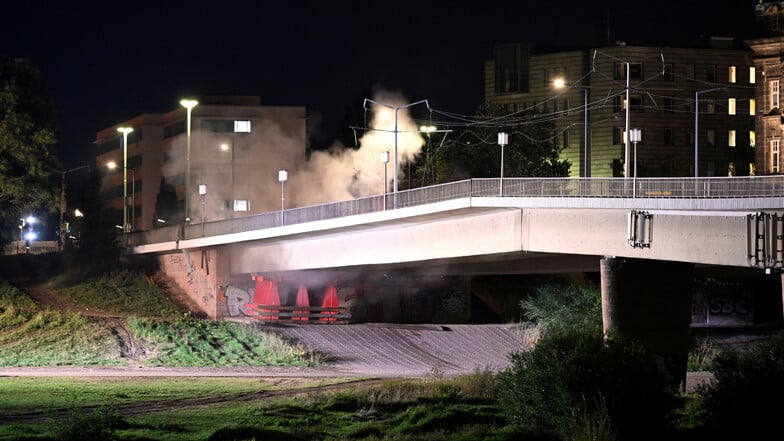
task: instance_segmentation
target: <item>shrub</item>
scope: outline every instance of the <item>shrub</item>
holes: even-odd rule
[[[739,439],[754,439],[753,434],[776,433],[779,429],[781,412],[784,407],[784,334],[779,334],[746,350],[724,349],[714,358],[710,368],[714,375],[715,381],[699,386],[696,391],[704,426],[710,430]]]
[[[82,441],[86,440],[95,441],[109,441],[115,439],[114,435],[116,430],[120,428],[123,424],[123,419],[112,406],[102,406],[94,409],[92,413],[85,413],[80,409],[76,408],[71,410],[70,414],[65,419],[59,420],[53,420],[49,421],[50,429],[56,439],[63,441]]]
[[[537,288],[535,295],[521,301],[524,318],[541,326],[548,330],[560,330],[572,327],[593,330],[600,333],[602,329],[602,310],[600,290],[591,284],[549,283]]]
[[[678,403],[677,392],[668,386],[663,375],[657,371],[655,358],[637,343],[617,337],[605,340],[601,334],[583,330],[570,329],[548,332],[531,351],[510,354],[511,366],[499,374],[498,398],[508,418],[532,434],[552,436],[568,439],[573,434],[594,430],[607,434],[617,432],[619,439],[644,439],[649,436],[653,437],[669,429],[672,414]]]

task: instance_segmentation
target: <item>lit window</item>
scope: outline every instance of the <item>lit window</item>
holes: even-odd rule
[[[755,131],[749,131],[749,146],[753,148],[755,147],[756,139]]]
[[[729,130],[728,133],[728,146],[731,147],[735,147],[736,145],[736,131],[734,130]]]
[[[779,80],[771,80],[769,83],[769,92],[770,108],[779,108]]]
[[[737,81],[737,67],[735,66],[729,66],[728,77],[729,83],[736,83]]]
[[[731,115],[735,115],[736,113],[736,99],[734,98],[729,98],[728,101],[728,114]]]
[[[249,205],[249,201],[247,200],[235,200],[234,199],[233,204],[234,211],[240,212],[244,211],[248,211],[250,210]]]
[[[251,131],[251,122],[247,120],[235,120],[234,123],[234,132],[237,133],[250,133]]]
[[[734,176],[735,174],[735,163],[733,162],[729,162],[728,165],[728,176]]]
[[[749,114],[750,116],[754,116],[756,113],[756,100],[753,98],[752,97],[749,101]]]
[[[749,172],[749,176],[755,176],[756,174],[756,168],[754,163],[749,163],[748,166]]]
[[[749,70],[749,83],[751,84],[755,84],[756,80],[756,68],[754,67],[750,67]]]

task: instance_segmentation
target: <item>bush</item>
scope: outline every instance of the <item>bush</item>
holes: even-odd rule
[[[678,392],[668,386],[663,375],[656,369],[656,359],[637,343],[616,337],[606,340],[598,333],[571,329],[548,332],[531,351],[510,354],[511,366],[499,374],[498,398],[508,417],[533,435],[556,436],[568,440],[575,434],[596,431],[603,433],[606,440],[614,431],[620,439],[644,439],[662,434],[670,428],[672,414],[678,404]]]
[[[714,375],[715,381],[699,386],[696,391],[701,409],[702,422],[708,430],[737,439],[757,439],[753,435],[778,432],[782,409],[784,409],[784,334],[779,334],[746,350],[737,350],[725,349],[714,358],[710,368]]]
[[[591,284],[578,285],[566,283],[549,283],[537,288],[534,296],[525,299],[520,302],[525,319],[542,326],[547,330],[561,330],[572,327],[591,330],[601,333],[602,327],[602,310],[600,290]]]
[[[115,431],[123,426],[123,419],[113,407],[106,406],[102,406],[94,409],[92,413],[85,413],[80,409],[76,408],[71,410],[70,414],[64,420],[53,420],[49,423],[51,432],[57,440],[66,441],[88,441],[110,441],[114,439]]]

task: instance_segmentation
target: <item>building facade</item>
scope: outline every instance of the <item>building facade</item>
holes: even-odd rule
[[[97,168],[105,170],[101,191],[102,197],[120,229],[123,222],[123,195],[127,194],[127,214],[131,231],[145,230],[187,220],[194,223],[206,222],[271,211],[280,210],[280,187],[278,171],[297,167],[306,160],[306,108],[299,106],[261,106],[259,97],[197,97],[198,104],[191,110],[189,132],[188,127],[188,112],[184,106],[162,114],[143,114],[98,132],[95,143]],[[127,134],[127,143],[119,131],[119,127],[129,127],[134,130]],[[125,145],[127,145],[127,163],[123,162]],[[113,170],[106,166],[111,163],[117,164]]]
[[[756,7],[756,12],[763,38],[745,41],[755,54],[755,67],[759,73],[761,81],[757,83],[756,93],[760,107],[756,117],[755,125],[759,140],[759,147],[756,151],[755,161],[761,173],[768,174],[778,174],[782,172],[781,148],[784,126],[782,120],[781,103],[782,69],[784,45],[784,2],[760,2]]]
[[[754,156],[756,141],[754,128],[758,102],[755,93],[759,76],[752,50],[733,48],[733,40],[712,38],[699,47],[687,48],[627,46],[622,43],[604,48],[540,52],[523,45],[508,45],[495,48],[494,59],[485,63],[485,98],[487,102],[502,105],[511,113],[534,112],[537,118],[553,120],[555,128],[551,139],[562,148],[561,157],[571,162],[570,175],[574,177],[635,176],[645,177],[668,176],[717,176],[750,175],[757,173]],[[638,143],[626,136],[627,130],[640,134]]]

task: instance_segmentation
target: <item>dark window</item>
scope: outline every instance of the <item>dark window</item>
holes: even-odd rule
[[[622,144],[623,142],[623,135],[625,130],[624,127],[615,127],[613,131],[613,144],[615,145]]]
[[[674,143],[673,129],[669,128],[665,128],[663,132],[664,142],[665,145],[673,145]]]
[[[179,121],[169,125],[165,126],[163,132],[163,138],[166,139],[171,138],[178,135],[186,132],[186,121],[182,120],[184,121]]]
[[[644,100],[642,95],[636,94],[631,94],[629,100],[630,98],[630,111],[635,112],[644,112]]]
[[[706,68],[706,75],[705,80],[708,82],[716,82],[716,66],[714,65],[707,65]]]
[[[207,119],[201,121],[201,130],[206,132],[223,133],[230,132],[234,132],[234,120],[205,120]]]
[[[568,148],[570,143],[569,132],[570,131],[565,131],[564,130],[562,139],[563,143],[562,145],[564,149]]]
[[[695,73],[696,69],[694,64],[687,64],[686,67],[686,75],[687,79],[695,79]]]

